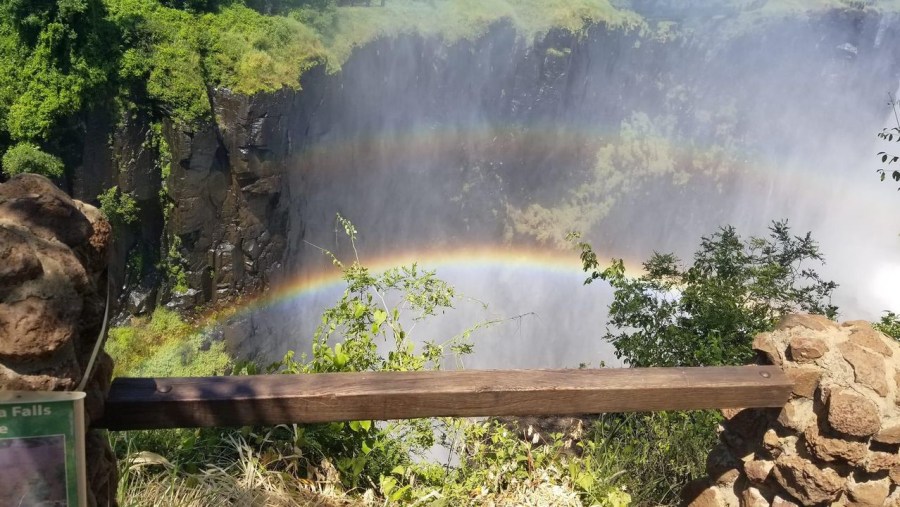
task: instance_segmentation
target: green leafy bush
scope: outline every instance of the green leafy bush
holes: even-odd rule
[[[666,412],[610,414],[602,414],[587,431],[585,448],[598,471],[593,474],[598,477],[616,476],[615,485],[628,493],[635,505],[674,505],[679,503],[680,492],[689,481],[704,476],[707,456],[717,441],[716,427],[722,418],[718,411],[672,411]]]
[[[599,271],[596,255],[588,244],[580,243],[582,263],[589,274],[586,285],[599,278],[609,283],[615,291],[609,310],[610,331],[604,337],[615,345],[617,356],[635,367],[736,365],[745,364],[752,358],[751,341],[757,333],[771,329],[783,315],[798,311],[823,314],[833,319],[838,309],[829,302],[836,283],[823,280],[807,263],[825,262],[809,232],[803,236],[791,236],[787,222],[772,222],[768,239],[753,237],[743,241],[732,226],[724,227],[710,237],[704,237],[690,267],[683,267],[674,254],[655,254],[643,265],[645,273],[637,277],[627,277],[622,259],[614,259],[609,267]]]
[[[608,330],[605,338],[614,344],[617,356],[634,367],[734,365],[746,364],[752,360],[751,342],[756,333],[770,330],[784,314],[799,311],[822,313],[833,319],[838,309],[829,303],[836,283],[824,280],[807,264],[824,262],[812,235],[792,236],[786,222],[773,222],[768,237],[743,240],[732,226],[724,227],[711,236],[702,238],[692,266],[683,266],[673,254],[656,253],[643,265],[644,273],[636,277],[627,276],[623,261],[615,258],[603,271],[591,246],[583,241],[578,243],[584,268],[589,274],[585,284],[601,279],[609,283],[615,291],[609,310]],[[722,416],[712,411],[604,415],[592,431],[594,441],[604,443],[598,452],[608,453],[613,442],[621,442],[624,447],[614,450],[625,473],[626,487],[638,504],[669,504],[678,502],[678,494],[688,481],[704,475],[705,458],[717,439],[715,429]]]
[[[346,288],[339,302],[324,311],[322,321],[315,331],[310,359],[294,360],[294,352],[289,352],[282,361],[269,366],[267,371],[292,374],[303,373],[378,371],[415,371],[440,368],[447,354],[461,355],[471,353],[472,347],[469,338],[476,329],[489,323],[476,324],[444,342],[427,341],[418,346],[405,328],[405,322],[423,320],[452,307],[456,294],[452,287],[438,278],[433,271],[423,271],[413,266],[390,269],[380,274],[373,274],[359,262],[358,256],[348,265],[329,252],[322,250],[342,270]],[[315,425],[291,430],[291,434],[280,437],[300,440],[317,455],[330,457],[349,488],[356,488],[389,473],[394,467],[410,465],[411,456],[422,455],[435,443],[435,428],[430,420],[390,421],[382,425],[369,421]],[[338,215],[338,220],[355,249],[357,232],[352,223]],[[388,344],[387,351],[381,345]]]
[[[14,140],[49,140],[64,120],[77,113],[97,97],[102,98],[116,63],[119,39],[116,29],[106,20],[104,4],[101,0],[88,0],[57,2],[33,2],[15,0],[2,3],[0,21],[0,35],[4,46],[15,45],[19,46],[0,57],[0,74],[8,78],[0,82],[5,89],[0,95],[4,99],[0,106],[6,119],[5,127]]]
[[[117,186],[113,186],[100,194],[97,198],[100,204],[100,209],[109,220],[115,224],[132,224],[137,222],[139,209],[133,194],[119,191]]]
[[[21,142],[7,150],[2,159],[3,172],[9,177],[17,174],[28,173],[40,174],[49,177],[61,177],[64,172],[64,164],[59,158],[45,152],[33,143]]]
[[[895,339],[900,340],[900,315],[889,311],[883,315],[879,321],[873,324],[874,328]]]

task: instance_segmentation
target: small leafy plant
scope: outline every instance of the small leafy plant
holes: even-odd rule
[[[113,186],[98,195],[97,198],[100,204],[100,208],[103,213],[113,224],[120,225],[130,225],[137,222],[139,209],[137,202],[133,194],[119,191],[118,186]]]
[[[895,339],[900,340],[900,315],[894,312],[888,311],[884,313],[879,321],[873,324],[873,327],[879,331]]]
[[[389,269],[381,274],[374,274],[360,262],[356,248],[357,230],[350,221],[339,215],[336,219],[353,246],[354,258],[350,263],[343,262],[328,250],[320,249],[342,272],[347,287],[336,304],[325,310],[314,334],[311,357],[296,360],[294,352],[289,352],[280,362],[270,365],[266,371],[292,374],[305,373],[378,371],[414,371],[439,369],[448,356],[458,357],[473,352],[472,333],[491,322],[478,323],[443,341],[427,340],[417,343],[408,332],[416,323],[450,309],[459,296],[453,287],[437,277],[434,271],[423,270],[414,265]],[[435,431],[441,431],[441,423],[428,420],[410,420],[381,423],[362,421],[316,425],[293,429],[290,438],[301,442],[319,456],[330,458],[349,488],[375,487],[382,477],[390,477],[392,470],[410,465],[412,456],[421,456],[435,444]],[[395,497],[404,486],[389,487],[390,479],[384,485]]]
[[[896,182],[900,182],[900,169],[890,169],[891,165],[900,161],[900,156],[886,151],[882,151],[877,154],[881,161],[887,168],[883,167],[876,170],[879,175],[881,181],[884,181],[889,174],[891,179]],[[882,132],[877,134],[880,139],[887,142],[900,142],[900,115],[897,110],[898,102],[894,98],[892,94],[888,94],[890,99],[888,104],[891,108],[897,123],[896,127],[882,129]]]

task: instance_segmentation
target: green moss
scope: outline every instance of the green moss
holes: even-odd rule
[[[150,377],[181,377],[222,375],[231,362],[231,358],[225,350],[224,342],[216,342],[209,344],[205,351],[203,345],[204,339],[202,335],[196,334],[181,342],[171,340],[167,341],[151,355],[129,372],[131,376]]]
[[[111,328],[105,349],[115,360],[114,376],[206,376],[223,374],[232,361],[222,341],[204,344],[204,335],[195,332],[176,312],[162,308],[157,308],[150,318],[132,318],[130,325]]]

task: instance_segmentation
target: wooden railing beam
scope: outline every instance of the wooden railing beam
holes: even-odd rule
[[[380,372],[180,378],[119,378],[114,380],[105,407],[105,416],[96,426],[115,430],[266,425],[364,420],[379,420],[450,416],[568,415],[592,413],[750,407],[780,407],[788,400],[793,384],[777,366],[746,366],[742,367],[589,369],[577,370],[483,370],[404,372]]]

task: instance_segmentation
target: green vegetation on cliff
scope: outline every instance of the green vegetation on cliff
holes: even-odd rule
[[[231,363],[230,355],[225,351],[224,342],[204,343],[204,337],[191,326],[184,322],[176,312],[162,308],[157,308],[150,317],[132,317],[128,325],[111,328],[105,348],[115,361],[114,376],[204,376],[224,374]]]
[[[669,37],[678,32],[686,8],[699,6],[667,1],[633,3],[627,0],[389,0],[382,2],[352,2],[333,0],[72,0],[54,1],[1,0],[0,5],[0,154],[20,142],[29,142],[42,151],[61,158],[67,168],[79,164],[86,115],[99,108],[126,114],[133,107],[148,108],[154,119],[167,118],[186,124],[213,119],[209,92],[222,87],[244,95],[299,87],[303,73],[320,64],[332,72],[339,70],[355,48],[384,37],[413,34],[440,38],[448,42],[477,38],[498,22],[510,23],[526,41],[555,28],[581,34],[586,27],[597,24]],[[722,28],[733,33],[768,19],[833,8],[898,9],[898,0],[871,3],[846,0],[776,1],[723,0],[700,5],[701,18],[728,17]]]
[[[63,167],[43,152],[66,159],[64,155],[73,131],[79,129],[77,117],[106,95],[115,68],[117,44],[108,42],[119,39],[116,29],[105,16],[103,3],[99,0],[68,0],[56,2],[46,1],[6,0],[0,3],[0,152],[16,145],[16,156],[4,157],[4,174],[9,175],[26,170],[44,169],[37,172],[50,176],[60,176]]]
[[[63,163],[60,159],[41,150],[37,145],[27,142],[21,142],[6,151],[2,158],[2,171],[8,176],[25,173],[32,173],[50,177],[61,177],[65,169]]]

